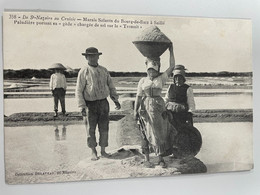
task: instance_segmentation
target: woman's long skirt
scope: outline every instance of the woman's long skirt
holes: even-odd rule
[[[172,151],[172,137],[174,133],[171,125],[168,121],[167,117],[164,118],[162,115],[165,110],[166,112],[164,101],[162,97],[158,96],[159,97],[144,97],[142,100],[141,104],[140,115],[143,120],[145,124],[145,134],[147,141],[154,151],[156,155],[165,156],[170,155]],[[145,147],[144,144],[143,147]]]

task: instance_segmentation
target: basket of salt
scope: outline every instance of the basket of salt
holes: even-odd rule
[[[144,56],[150,58],[157,58],[159,57],[167,50],[171,43],[171,40],[163,33],[160,30],[157,26],[152,26],[143,30],[141,34],[133,41],[133,43],[142,54]]]

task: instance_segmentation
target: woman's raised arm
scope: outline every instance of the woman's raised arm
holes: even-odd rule
[[[174,69],[175,67],[175,60],[174,56],[172,42],[169,47],[170,57],[169,63],[170,65],[168,69],[167,68],[166,72],[168,76],[169,77]]]

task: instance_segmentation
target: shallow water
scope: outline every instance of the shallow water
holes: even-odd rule
[[[52,112],[54,109],[54,105],[53,98],[29,98],[31,99],[26,98],[22,99],[18,98],[20,99],[4,99],[4,113],[7,117],[8,116],[14,113],[25,112]],[[78,107],[77,106],[77,102],[75,98],[67,98],[65,99],[66,111],[69,112],[74,112],[79,111]],[[110,104],[110,109],[111,111],[115,111],[115,106],[111,99],[107,98]],[[61,112],[60,102],[58,106],[59,112]],[[125,99],[119,99],[122,101],[128,98],[123,98]]]
[[[72,181],[80,178],[74,177],[74,168],[78,163],[84,159],[89,158],[91,153],[89,149],[86,145],[86,134],[84,124],[62,126],[64,125],[52,126],[48,125],[44,126],[9,127],[5,127],[5,152],[6,178],[9,183],[24,183],[66,181]],[[239,170],[246,170],[251,168],[253,160],[252,131],[252,123],[248,122],[239,123],[196,123],[195,125],[201,133],[203,141],[202,148],[196,157],[200,159],[207,167],[209,173]],[[106,148],[108,152],[117,148],[116,135],[117,135],[116,128],[117,122],[110,122],[109,147]],[[56,173],[52,175],[35,175],[36,172],[42,173],[46,171]],[[60,171],[66,171],[71,172],[66,175],[56,175]],[[20,174],[30,174],[34,173],[34,175],[24,176]]]
[[[196,109],[252,109],[253,105],[252,104],[252,95],[242,94],[240,95],[226,95],[206,97],[195,97]],[[25,112],[52,112],[54,103],[53,102],[53,98],[26,98],[22,99],[4,99],[4,115],[8,116],[14,113]],[[66,112],[73,112],[78,111],[76,99],[74,98],[66,98]],[[110,105],[110,110],[112,111],[116,110],[114,104],[110,98],[108,98]],[[119,100],[121,103],[126,100],[135,100],[135,98],[130,98],[124,97],[126,98],[120,98]],[[59,104],[59,112],[61,110]]]
[[[58,175],[53,176],[48,174],[49,178],[45,176],[39,175],[35,176],[36,172],[42,173],[47,171],[56,173],[60,171],[72,171],[76,164],[82,160],[90,157],[92,151],[87,147],[86,138],[86,132],[83,124],[78,124],[76,125],[56,125],[14,127],[5,127],[5,155],[6,177],[9,183],[18,182],[25,183],[36,182],[40,182],[48,180],[53,181],[62,181],[62,176],[60,180]],[[109,146],[105,149],[109,151],[117,148],[117,143],[113,140],[116,136],[116,122],[110,122],[109,141]],[[99,135],[98,131],[96,133],[98,142]],[[32,175],[22,176],[22,174],[27,174],[33,174]],[[97,146],[98,154],[101,148]],[[69,175],[73,177],[73,174]]]
[[[223,95],[219,96],[203,97],[195,97],[196,109],[252,109],[253,107],[253,103],[252,96],[250,95],[240,94],[242,95]]]
[[[203,142],[202,147],[200,151],[196,157],[200,159],[207,167],[209,173],[212,172],[220,172],[238,170],[244,170],[248,169],[252,167],[253,159],[253,131],[252,133],[253,124],[249,122],[237,123],[239,122],[234,122],[230,123],[198,123],[194,125],[201,132]]]

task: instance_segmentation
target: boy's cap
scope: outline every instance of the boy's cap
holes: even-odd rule
[[[54,63],[54,65],[53,63],[49,69],[56,69],[65,70],[66,68],[60,63]]]
[[[173,79],[176,75],[180,75],[183,76],[184,80],[186,81],[185,75],[185,71],[184,70],[180,70],[176,69],[178,70],[174,70],[173,74],[174,73]]]
[[[83,53],[81,54],[85,56],[88,55],[102,55],[102,53],[98,51],[98,49],[94,47],[91,47],[87,48],[85,53]]]
[[[184,65],[175,65],[174,71],[175,70],[187,70]]]

